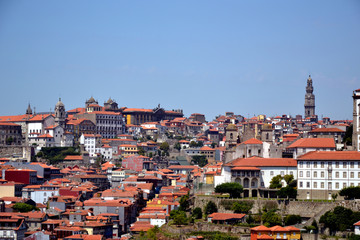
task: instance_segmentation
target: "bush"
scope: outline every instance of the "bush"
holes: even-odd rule
[[[200,207],[196,207],[193,211],[192,216],[193,217],[196,219],[202,219],[202,211]]]
[[[350,186],[352,187],[347,187],[342,189],[339,193],[340,196],[344,196],[344,197],[346,200],[351,199],[360,199],[360,188],[359,186],[353,187],[355,186]]]
[[[234,202],[232,206],[232,211],[233,209],[234,213],[247,213],[245,214],[249,213],[249,212],[252,208],[253,207],[253,203],[252,202],[242,201],[237,201],[239,202]]]
[[[336,206],[333,211],[329,211],[322,215],[319,222],[324,224],[324,228],[329,228],[332,233],[336,232],[337,231],[344,231],[347,229],[353,229],[353,224],[359,220],[360,218],[360,212],[354,212],[350,209],[345,208],[340,206]]]
[[[15,203],[12,207],[14,211],[19,212],[29,212],[33,210],[40,210],[37,207],[29,204],[23,203],[17,202],[19,203]]]
[[[265,226],[270,227],[277,225],[282,225],[281,217],[280,215],[276,213],[277,212],[273,210],[268,212],[267,211],[264,215],[263,213],[262,219],[264,223]]]
[[[218,209],[216,205],[213,201],[210,201],[205,205],[204,212],[206,215],[209,215],[215,212],[218,212]]]
[[[299,215],[287,215],[284,220],[284,224],[287,226],[289,225],[293,225],[299,223],[301,223],[301,216]]]
[[[241,184],[234,182],[230,182],[228,183],[224,183],[217,186],[216,185],[215,192],[218,193],[229,193],[231,198],[239,198],[241,194],[243,191],[243,187]]]

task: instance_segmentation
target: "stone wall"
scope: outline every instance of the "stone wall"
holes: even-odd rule
[[[0,146],[0,157],[4,157],[23,156],[23,146],[15,145],[17,146],[13,145],[15,146]]]

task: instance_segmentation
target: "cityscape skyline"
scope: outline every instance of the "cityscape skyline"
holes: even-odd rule
[[[196,112],[204,114],[208,122],[218,115],[229,111],[248,117],[261,114],[272,116],[287,114],[294,116],[298,114],[304,115],[304,100],[307,77],[311,73],[314,88],[316,112],[319,118],[326,117],[333,119],[352,119],[352,91],[360,87],[360,58],[359,38],[360,3],[353,1],[340,2],[328,1],[293,3],[282,1],[271,3],[264,1],[255,3],[230,1],[226,4],[220,4],[214,1],[200,2],[182,2],[128,3],[111,1],[106,4],[82,1],[61,3],[41,1],[0,2],[0,34],[5,37],[0,38],[0,76],[4,90],[0,97],[3,104],[0,115],[13,115],[25,113],[28,103],[39,112],[50,111],[61,96],[67,110],[84,106],[84,101],[92,96],[102,105],[110,96],[122,107],[153,108],[159,104],[166,109],[183,109],[186,117]]]

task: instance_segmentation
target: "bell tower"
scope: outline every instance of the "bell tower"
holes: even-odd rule
[[[313,115],[315,115],[315,96],[313,93],[312,79],[310,75],[309,74],[309,78],[307,80],[306,92],[305,99],[305,105],[304,103],[305,113],[304,118],[310,117]]]
[[[64,128],[65,128],[65,122],[66,116],[65,107],[63,103],[61,102],[61,98],[59,98],[59,100],[55,107],[55,124],[60,126]]]

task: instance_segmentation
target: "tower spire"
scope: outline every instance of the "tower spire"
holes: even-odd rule
[[[312,83],[313,83],[310,73],[309,76],[307,80],[306,92],[305,97],[305,102],[304,106],[305,110],[305,114],[304,117],[306,118],[315,115],[315,96],[313,93],[313,87]]]

